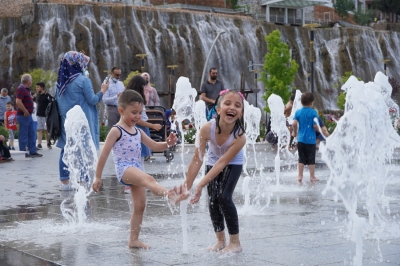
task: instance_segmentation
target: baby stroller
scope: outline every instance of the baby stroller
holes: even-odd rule
[[[165,142],[169,134],[167,127],[167,123],[165,113],[166,113],[166,109],[162,106],[146,106],[146,113],[148,117],[148,121],[147,122],[154,124],[160,124],[162,127],[160,131],[156,131],[152,129],[150,129],[150,135],[151,139],[157,142]],[[174,157],[173,151],[175,150],[175,146],[170,146],[167,150],[163,151],[164,156],[166,157],[167,161],[168,162],[172,161]]]

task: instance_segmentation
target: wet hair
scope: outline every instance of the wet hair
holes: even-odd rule
[[[118,107],[125,109],[127,106],[135,103],[144,104],[144,100],[141,95],[137,92],[133,90],[124,90],[120,95],[118,98]]]
[[[231,133],[234,133],[234,137],[237,138],[237,136],[241,136],[245,133],[243,115],[241,118],[236,120],[234,127]],[[238,93],[238,91],[231,90],[219,96],[218,95],[215,101],[217,103],[216,106],[220,106],[221,103],[226,95],[230,93],[233,93],[239,95],[240,99],[242,100],[242,111],[244,115],[244,101],[240,95]],[[217,115],[215,119],[216,121],[216,126],[218,130],[218,134],[221,134],[221,129],[219,125],[220,117],[220,116],[217,112]]]
[[[290,101],[294,101],[295,97],[295,93],[292,93],[290,97]]]
[[[43,82],[37,82],[36,85],[42,87],[44,90],[45,88],[45,83]]]
[[[140,75],[136,75],[131,79],[125,89],[126,90],[133,90],[139,93],[142,98],[143,98],[144,104],[145,105],[147,104],[144,93],[144,87],[146,84],[146,80],[142,77]]]
[[[314,103],[314,95],[310,92],[304,92],[301,97],[301,102],[303,106],[309,106],[313,101]]]
[[[14,106],[14,103],[11,101],[9,101],[5,104],[8,105]]]
[[[213,70],[217,70],[217,68],[216,67],[212,67],[209,69],[209,73],[213,72],[211,71]]]

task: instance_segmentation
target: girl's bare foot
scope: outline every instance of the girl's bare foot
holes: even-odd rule
[[[150,246],[138,240],[134,240],[136,241],[129,241],[128,245],[130,249],[131,248],[133,248],[146,249],[144,250],[150,249]]]
[[[229,245],[224,248],[219,252],[223,254],[228,253],[238,253],[242,251],[242,247],[241,247],[240,243],[229,243]]]
[[[225,241],[218,241],[216,244],[208,248],[207,249],[208,252],[216,252],[221,250],[225,248]]]
[[[310,176],[310,182],[315,182],[320,181],[320,180],[314,177],[312,179]]]
[[[297,179],[298,182],[302,182],[303,177],[300,177],[300,175]]]

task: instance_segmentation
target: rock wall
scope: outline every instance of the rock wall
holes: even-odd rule
[[[89,71],[95,90],[98,90],[107,70],[116,65],[122,68],[123,80],[131,70],[140,70],[142,64],[136,54],[149,54],[145,61],[145,70],[152,75],[152,80],[164,103],[167,102],[169,65],[179,65],[175,72],[175,80],[181,75],[189,78],[194,88],[199,89],[205,60],[218,31],[225,31],[218,40],[206,68],[213,66],[218,67],[221,79],[227,88],[239,89],[242,72],[245,80],[245,88],[263,88],[263,83],[254,81],[254,74],[248,72],[248,60],[261,65],[267,50],[264,36],[276,29],[280,30],[282,40],[286,42],[293,51],[293,57],[300,66],[293,85],[303,91],[310,89],[306,78],[310,68],[310,45],[308,29],[301,27],[278,26],[244,17],[175,10],[165,10],[118,5],[102,5],[96,4],[74,5],[46,4],[41,3],[30,6],[22,18],[12,17],[0,18],[0,79],[18,82],[20,75],[34,68],[57,71],[60,57],[68,50],[84,50],[91,58]],[[315,74],[316,106],[321,109],[335,109],[338,90],[334,85],[345,71],[351,71],[365,81],[373,80],[376,72],[383,69],[382,59],[388,57],[393,58],[388,67],[388,75],[400,80],[400,32],[375,31],[367,29],[331,28],[333,29],[316,29],[314,46],[315,56]],[[257,99],[258,106],[266,105],[260,94]],[[250,102],[254,104],[256,95],[249,95]]]
[[[17,17],[21,16],[24,6],[27,4],[31,5],[32,4],[32,0],[0,0],[0,17]]]

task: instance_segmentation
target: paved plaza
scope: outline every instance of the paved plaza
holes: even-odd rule
[[[347,211],[341,202],[335,202],[331,193],[322,196],[330,172],[318,157],[316,175],[321,181],[315,184],[308,182],[309,175],[306,169],[303,185],[297,184],[295,162],[282,167],[281,185],[277,187],[273,170],[275,153],[268,144],[257,145],[255,157],[252,150],[248,150],[249,157],[247,167],[250,176],[251,204],[247,207],[242,193],[243,177],[239,182],[235,191],[234,200],[238,207],[240,227],[240,235],[243,252],[235,255],[223,255],[205,252],[206,248],[216,242],[204,195],[197,205],[188,207],[188,254],[183,254],[181,219],[178,208],[169,206],[166,200],[148,193],[148,202],[140,239],[153,247],[149,250],[128,249],[129,224],[132,208],[131,196],[124,193],[124,187],[117,182],[112,157],[108,159],[103,176],[104,182],[101,192],[91,194],[86,208],[87,222],[82,224],[68,224],[61,214],[60,205],[64,199],[70,199],[74,192],[59,192],[58,168],[59,148],[41,150],[42,158],[25,159],[22,155],[14,154],[15,162],[0,163],[0,265],[200,265],[351,265],[355,250],[355,243],[348,238],[346,232]],[[380,243],[370,234],[366,233],[364,237],[363,265],[400,265],[400,182],[394,182],[387,186],[386,194],[390,199],[390,215],[386,213],[387,227],[381,234]],[[170,163],[160,154],[155,154],[157,160],[145,163],[145,170],[154,176],[163,185],[170,187],[183,182],[182,165],[186,168],[193,154],[193,147],[186,146],[182,158],[179,149],[175,152],[175,159]],[[393,176],[399,176],[399,166],[389,166]],[[359,215],[365,217],[367,213],[359,202]]]

